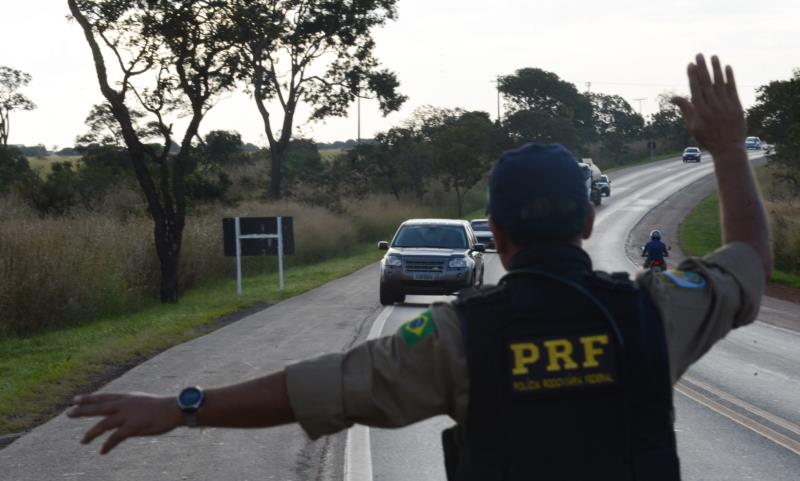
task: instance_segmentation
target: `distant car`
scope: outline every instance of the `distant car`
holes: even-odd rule
[[[610,181],[607,175],[601,175],[598,182],[598,186],[602,195],[606,196],[610,196]]]
[[[462,220],[440,219],[412,219],[401,224],[391,243],[384,241],[379,242],[378,248],[387,251],[380,263],[380,303],[386,305],[404,301],[407,294],[451,294],[467,287],[482,285],[484,272],[483,255],[486,247],[477,241],[469,222]]]
[[[700,149],[696,147],[686,147],[683,153],[682,159],[684,163],[689,162],[700,162],[702,157]]]
[[[484,244],[486,249],[495,249],[494,239],[489,227],[488,220],[486,219],[474,219],[470,221],[471,227],[478,242]]]
[[[747,137],[745,141],[745,146],[747,150],[761,150],[762,146],[762,143],[759,137],[754,137],[750,136],[752,137]]]

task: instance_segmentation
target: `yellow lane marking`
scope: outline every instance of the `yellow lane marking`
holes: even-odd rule
[[[675,385],[675,390],[689,398],[711,409],[716,412],[749,429],[800,456],[800,443],[754,420],[744,416],[721,404],[707,397],[690,387],[684,383],[680,382]]]
[[[800,426],[746,402],[738,398],[708,384],[697,380],[689,376],[683,376],[682,380],[686,381],[711,393],[727,401],[777,425],[799,436],[800,436]]]

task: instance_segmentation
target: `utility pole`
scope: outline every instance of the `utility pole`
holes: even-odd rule
[[[497,94],[496,99],[497,119],[496,121],[499,126],[501,119],[501,93],[499,89],[499,80],[495,80],[491,82],[496,85],[496,92]]]
[[[642,102],[645,100],[647,100],[647,98],[637,98],[632,100],[637,101],[638,101],[639,105],[639,115],[642,116]]]
[[[358,95],[357,100],[357,144],[361,145],[361,99],[360,95]]]

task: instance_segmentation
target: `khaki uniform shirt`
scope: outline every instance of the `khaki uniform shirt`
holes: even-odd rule
[[[466,420],[469,397],[469,381],[464,343],[459,320],[450,303],[435,303],[429,308],[433,324],[428,332],[417,330],[419,339],[411,338],[402,328],[397,334],[368,341],[344,353],[329,354],[287,367],[287,384],[290,402],[298,422],[312,439],[347,428],[357,423],[380,427],[400,427],[437,415],[448,415],[462,425]],[[732,243],[703,258],[691,258],[681,263],[677,270],[663,273],[643,272],[635,280],[640,287],[648,290],[663,320],[668,348],[671,377],[674,384],[687,369],[732,329],[752,322],[757,315],[765,285],[762,261],[751,247],[742,243]]]

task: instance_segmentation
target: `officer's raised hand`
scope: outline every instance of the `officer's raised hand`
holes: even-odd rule
[[[718,56],[712,56],[713,80],[709,72],[704,56],[698,53],[695,63],[690,64],[687,71],[691,93],[691,100],[683,97],[675,97],[671,100],[680,108],[687,128],[697,141],[713,155],[718,155],[730,149],[742,149],[746,135],[746,123],[741,103],[738,96],[733,71],[730,66],[726,66],[724,76]]]

